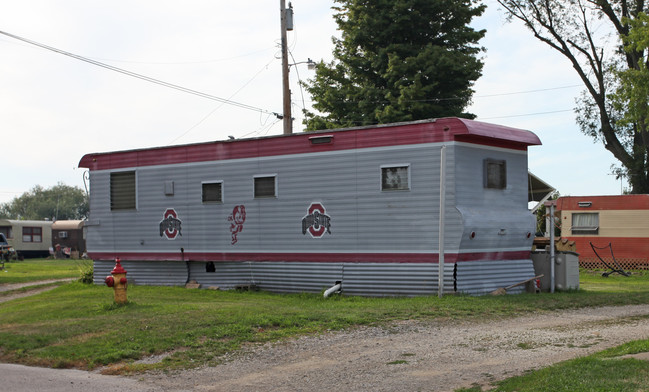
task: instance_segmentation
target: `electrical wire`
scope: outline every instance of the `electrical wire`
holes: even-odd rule
[[[223,102],[216,107],[212,110],[198,122],[188,129],[182,134],[170,142],[169,144],[173,144],[178,140],[186,135],[201,124],[214,113],[224,105]],[[228,99],[229,100],[235,96],[247,86],[272,63],[275,59],[274,58],[266,64],[251,78],[242,86],[231,95]]]
[[[222,98],[198,91],[142,75],[116,67],[59,49],[34,41],[6,32],[0,31],[1,34],[32,45],[48,50],[76,59],[116,72],[152,83],[201,97],[244,109],[264,113],[274,114],[273,112],[250,105]]]

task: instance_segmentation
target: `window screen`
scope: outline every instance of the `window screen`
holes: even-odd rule
[[[409,179],[408,166],[395,166],[393,167],[381,167],[381,191],[400,190],[410,190]]]
[[[272,197],[276,197],[276,176],[265,176],[263,177],[254,177],[254,197],[257,198]]]
[[[111,210],[129,210],[136,209],[136,187],[135,174],[134,170],[129,172],[119,172],[111,173],[110,178],[110,188]]]
[[[598,234],[599,224],[599,213],[572,213],[572,225],[571,230],[572,234]]]
[[[202,203],[209,202],[223,202],[222,193],[222,182],[217,182],[215,183],[202,183]]]
[[[502,160],[484,159],[484,187],[494,189],[504,189],[507,187],[506,170],[506,161]]]

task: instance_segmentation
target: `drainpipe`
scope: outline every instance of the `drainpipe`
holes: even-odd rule
[[[335,285],[325,291],[323,295],[325,299],[326,298],[327,298],[332,294],[341,290],[342,285],[340,281],[337,281]]]
[[[549,206],[550,222],[551,223],[550,230],[550,287],[550,292],[554,294],[555,288],[555,261],[556,257],[555,252],[555,240],[554,219],[554,215],[555,203],[551,202]]]
[[[439,218],[439,249],[438,272],[438,297],[442,299],[444,288],[444,240],[445,218],[445,196],[446,192],[445,178],[446,164],[445,160],[446,146],[442,145],[441,149],[440,160],[440,195]]]

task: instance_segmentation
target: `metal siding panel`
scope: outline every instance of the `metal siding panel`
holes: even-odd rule
[[[222,289],[232,289],[239,285],[247,285],[254,284],[254,278],[251,263],[247,262],[242,262],[228,263],[222,262],[214,263],[215,267],[215,272],[206,272],[206,262],[190,262],[190,279],[195,280],[205,288],[211,286],[217,286]]]
[[[342,282],[342,292],[347,295],[380,296],[420,296],[438,293],[438,264],[385,263],[377,264],[355,263],[344,263],[344,278]],[[453,267],[445,265],[444,274],[444,289],[446,293],[453,292]]]
[[[471,262],[463,262],[457,263],[457,291],[476,295],[487,294],[499,288],[505,287],[535,277],[533,264],[531,259],[525,259],[523,260],[479,261]],[[519,293],[524,291],[525,286],[520,286],[507,291],[510,293]]]
[[[162,262],[140,261],[122,261],[121,265],[127,272],[127,278],[130,284],[161,286],[183,286],[187,281],[187,265],[183,262]],[[115,261],[94,261],[94,284],[103,284],[105,276],[109,276],[115,265]]]

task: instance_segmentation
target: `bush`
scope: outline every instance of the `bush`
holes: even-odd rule
[[[81,261],[78,267],[80,274],[79,282],[86,284],[93,284],[94,280],[94,271],[93,262],[89,260]]]

